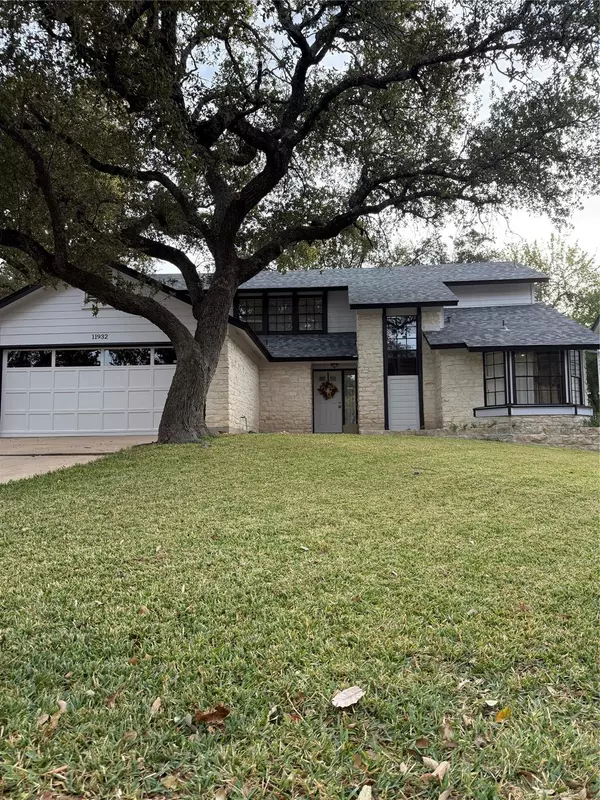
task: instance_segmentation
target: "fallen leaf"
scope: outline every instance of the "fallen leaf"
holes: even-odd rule
[[[74,673],[71,670],[64,675],[65,680],[66,679],[68,679],[72,677]]]
[[[438,800],[449,800],[451,793],[452,793],[450,789],[447,789],[441,793],[438,798]]]
[[[511,715],[511,709],[507,706],[497,712],[495,716],[495,722],[503,722],[507,720]]]
[[[352,686],[335,694],[331,702],[335,707],[344,708],[354,705],[365,695],[365,691],[357,686]]]
[[[498,705],[498,700],[486,699],[485,698],[484,703],[488,708],[493,708]]]
[[[138,658],[140,657],[133,657],[127,660],[130,665],[135,665],[139,664],[140,659]]]
[[[426,737],[421,737],[415,741],[415,746],[420,749],[425,749],[429,747],[430,743],[429,739]]]
[[[447,718],[444,718],[441,728],[442,741],[447,744],[453,740],[453,731],[451,723]]]
[[[434,771],[433,774],[439,781],[441,783],[444,777],[450,768],[450,763],[447,761],[442,761],[437,767]]]
[[[149,613],[149,609],[147,606],[143,605],[141,606],[140,606],[137,613],[139,614],[137,615],[144,615]]]
[[[429,757],[425,756],[422,759],[424,766],[425,766],[431,770],[432,772],[438,768],[439,764],[439,762]]]
[[[462,717],[463,725],[468,728],[472,727],[474,723],[474,719],[471,717],[467,715],[463,715]]]
[[[522,777],[533,787],[537,782],[537,778],[534,773],[528,770],[518,770],[516,774]]]
[[[405,775],[408,773],[409,769],[408,765],[404,762],[401,762],[399,766],[400,774]]]
[[[371,800],[372,796],[372,791],[371,786],[366,785],[362,787],[362,788],[358,796],[358,800]]]
[[[65,765],[50,770],[42,774],[45,776],[49,776],[58,775],[63,772],[68,771],[69,767],[66,763]]]
[[[231,709],[221,703],[217,703],[213,709],[206,711],[197,710],[194,715],[194,720],[196,723],[215,724],[222,724],[226,718],[231,713]]]
[[[269,723],[273,722],[277,719],[278,715],[278,708],[275,704],[269,711],[267,717],[267,722]]]
[[[49,720],[49,723],[46,729],[46,733],[49,734],[54,730],[55,730],[62,715],[66,710],[67,706],[66,702],[63,700],[58,700],[57,703],[58,707],[58,711],[53,714],[52,715]]]
[[[152,704],[150,710],[150,714],[153,716],[157,714],[160,710],[162,705],[162,701],[160,697],[157,697],[153,703]]]
[[[37,718],[36,723],[37,727],[41,727],[42,726],[48,722],[50,718],[50,714],[44,713]]]
[[[458,689],[460,690],[461,689],[466,685],[471,682],[470,679],[465,679],[461,681],[460,681],[458,685]]]
[[[124,733],[122,737],[122,741],[134,741],[137,737],[137,732],[134,730],[129,730]]]
[[[365,767],[363,760],[360,754],[359,753],[355,753],[353,757],[353,763],[355,768],[358,769],[364,769]]]
[[[229,794],[229,787],[221,787],[216,791],[214,796],[214,800],[226,800]]]
[[[167,789],[175,789],[179,786],[180,782],[177,776],[172,774],[172,775],[167,776],[161,780],[161,784]]]
[[[483,737],[478,735],[475,739],[475,744],[479,747],[484,747],[488,744],[487,740]]]
[[[305,546],[300,546],[300,549],[304,551],[309,551],[309,548]]]
[[[530,606],[529,605],[522,602],[521,601],[518,605],[520,611],[527,614],[531,614],[532,610]]]

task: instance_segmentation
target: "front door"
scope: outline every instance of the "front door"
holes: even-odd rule
[[[342,433],[343,427],[343,401],[342,370],[327,370],[314,370],[313,377],[314,405],[314,433]]]

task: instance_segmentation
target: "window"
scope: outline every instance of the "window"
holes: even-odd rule
[[[298,331],[323,331],[323,296],[306,296],[302,295],[298,297]]]
[[[255,332],[263,332],[263,301],[262,297],[245,297],[243,296],[238,298],[237,307],[238,318],[250,326]]]
[[[171,347],[167,347],[163,348],[154,348],[154,365],[171,365],[176,364],[176,356],[175,349]]]
[[[50,367],[52,362],[52,350],[15,350],[7,352],[7,368],[14,368]]]
[[[344,420],[344,425],[357,425],[357,375],[355,371],[347,370],[343,370],[343,384]]]
[[[293,300],[291,296],[285,296],[283,297],[268,297],[268,328],[269,332],[293,332]]]
[[[416,375],[418,371],[417,362],[417,327],[416,316],[393,316],[386,319],[387,372],[389,376],[410,375]]]
[[[105,358],[104,362],[106,366],[145,366],[150,364],[150,348],[123,348],[121,349],[109,349],[105,350]]]
[[[570,399],[573,404],[582,404],[583,400],[582,370],[581,367],[581,355],[580,351],[569,351],[569,373],[570,395]]]
[[[485,406],[494,406],[506,404],[505,365],[504,352],[490,352],[484,354],[484,374]]]
[[[89,349],[67,349],[63,350],[56,350],[55,359],[55,363],[56,367],[81,367],[100,366],[101,362],[101,351]]]
[[[539,352],[530,351],[514,353],[514,361],[516,398],[516,404],[559,404],[563,402],[563,380],[562,355],[560,351]]]

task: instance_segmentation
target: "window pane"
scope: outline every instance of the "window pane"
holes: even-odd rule
[[[506,404],[505,379],[504,354],[502,351],[493,351],[495,352],[484,353],[484,364],[485,404],[488,406],[494,406]]]
[[[73,349],[71,350],[57,350],[55,363],[57,367],[77,367],[100,366],[101,362],[100,358],[101,350]]]
[[[569,351],[569,358],[570,387],[571,393],[571,402],[575,404],[581,404],[583,401],[583,392],[581,366],[581,356],[579,351]]]
[[[270,333],[279,331],[284,332],[293,331],[292,312],[292,297],[270,297],[268,300],[268,325]]]
[[[388,317],[386,321],[386,338],[388,375],[417,375],[417,331],[416,316],[398,316]]]
[[[247,324],[255,331],[260,332],[263,330],[263,302],[262,297],[239,297],[237,306],[238,318]]]
[[[346,425],[355,425],[357,421],[357,406],[356,383],[356,372],[344,371],[343,376],[344,406],[344,417]]]
[[[323,331],[323,301],[322,296],[317,295],[315,296],[300,296],[298,299],[298,329],[301,331]]]
[[[154,365],[171,365],[176,364],[176,356],[175,349],[171,347],[164,348],[154,348]]]
[[[529,351],[515,354],[516,394],[516,403],[521,404],[559,404],[563,402],[563,382],[562,355],[560,351],[542,352]]]
[[[121,349],[109,349],[105,351],[105,366],[144,366],[150,364],[150,348],[123,348]]]
[[[7,352],[7,368],[30,367],[50,367],[52,350],[16,350]]]

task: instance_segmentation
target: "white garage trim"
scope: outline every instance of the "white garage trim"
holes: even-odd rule
[[[91,346],[88,342],[81,346],[48,345],[5,348],[1,354],[0,415],[0,437],[13,436],[36,436],[152,434],[157,431],[167,394],[175,369],[175,364],[157,364],[155,350],[167,349],[172,352],[172,346],[167,342],[101,346]],[[60,366],[56,354],[81,350],[98,354],[99,365],[85,366],[79,364]],[[49,354],[42,359],[49,366],[8,366],[8,353],[39,351]],[[141,350],[143,363],[138,365],[110,363],[109,352]]]

